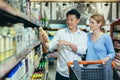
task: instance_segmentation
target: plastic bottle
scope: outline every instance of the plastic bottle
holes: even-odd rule
[[[43,29],[41,26],[39,29],[39,35],[48,35]],[[49,38],[45,41],[48,43],[50,41]]]
[[[43,29],[41,26],[39,29],[39,38],[40,36],[41,35],[48,35]],[[48,53],[48,50],[43,46],[45,45],[42,45],[42,49],[43,53]],[[50,39],[49,41],[49,37],[46,41],[46,43],[49,43]]]

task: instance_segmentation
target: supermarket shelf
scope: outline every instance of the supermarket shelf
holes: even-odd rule
[[[48,77],[48,72],[45,71],[44,80],[49,80],[47,79]]]
[[[60,30],[58,29],[63,29],[61,28],[45,28],[43,27],[44,30],[55,31]]]
[[[0,65],[0,79],[12,69],[18,62],[16,58],[16,56],[13,56],[11,57],[5,61]]]
[[[73,2],[77,1],[76,2],[80,1],[87,2],[118,2],[118,0],[29,0],[32,2],[51,2],[49,1],[54,2],[72,2],[75,1]]]
[[[37,46],[40,45],[40,41],[39,41],[35,43],[28,48],[32,49]]]
[[[114,30],[114,32],[120,32],[120,30]]]
[[[34,22],[38,22],[24,14],[17,10],[13,8],[3,0],[0,0],[0,19],[1,17],[0,21],[1,23],[0,24],[2,25],[6,23],[12,23],[21,22],[25,24],[24,26],[29,27],[39,27],[39,25],[36,25],[38,24]]]
[[[20,53],[11,57],[3,62],[3,63],[0,64],[0,79],[6,75],[13,67],[17,65],[19,61],[20,61],[24,58],[30,53],[32,49],[40,44],[40,42],[36,42],[38,43],[35,43],[29,47],[24,50]]]
[[[115,48],[116,52],[119,52],[120,50],[120,48]]]
[[[120,46],[114,46],[115,48],[120,50]]]
[[[120,41],[120,39],[115,39],[117,38],[113,39],[115,41]]]

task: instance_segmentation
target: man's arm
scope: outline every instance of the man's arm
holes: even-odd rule
[[[76,52],[77,50],[77,45],[74,44],[64,40],[58,40],[58,46],[61,45],[65,45],[70,47],[73,52]]]
[[[48,43],[42,43],[42,47],[43,53],[48,53]]]

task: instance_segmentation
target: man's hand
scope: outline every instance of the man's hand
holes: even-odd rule
[[[63,40],[58,40],[58,47],[60,45],[64,45],[69,46],[70,42]]]
[[[48,35],[46,35],[40,34],[40,40],[42,43],[46,43],[48,39]]]
[[[59,46],[63,45],[64,47],[62,48],[65,48],[74,52],[78,51],[77,50],[77,45],[74,44],[70,42],[63,40],[58,40],[58,46]]]

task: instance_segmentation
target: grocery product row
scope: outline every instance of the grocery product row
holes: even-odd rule
[[[17,0],[18,1],[10,0],[6,0],[8,1],[1,0],[0,3],[0,18],[1,16],[0,23],[0,80],[31,80],[35,80],[37,72],[38,73],[40,73],[39,77],[39,79],[43,79],[46,80],[47,75],[48,71],[47,69],[48,67],[47,55],[43,55],[42,47],[41,43],[39,39],[39,29],[38,31],[39,26],[34,18],[30,17],[29,9],[29,0]],[[21,3],[23,6],[20,7]],[[15,6],[14,4],[16,3],[17,5]],[[23,9],[24,6],[24,11]],[[18,2],[20,1],[20,3]],[[22,4],[23,3],[25,4]]]

